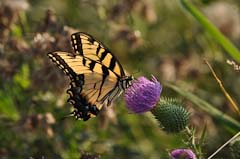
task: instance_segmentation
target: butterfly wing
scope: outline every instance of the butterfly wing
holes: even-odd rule
[[[120,78],[121,77],[125,76],[124,70],[123,69],[121,65],[117,59],[106,46],[105,46],[100,42],[94,38],[92,36],[85,33],[79,32],[72,34],[71,39],[72,46],[75,53],[78,55],[84,56],[85,58],[93,60],[105,66],[110,70],[117,76]]]
[[[73,49],[75,53],[61,52],[54,52],[47,54],[52,60],[64,73],[70,77],[71,81],[70,85],[70,89],[67,91],[70,96],[71,97],[67,100],[74,105],[75,110],[73,111],[73,115],[80,119],[87,120],[91,117],[97,115],[104,105],[108,105],[118,96],[122,93],[123,89],[127,88],[131,79],[132,78],[125,79],[125,74],[123,69],[121,65],[115,56],[111,52],[111,51],[100,42],[89,35],[85,33],[80,32],[72,34],[71,39]]]
[[[118,85],[119,77],[113,72],[105,66],[92,59],[86,58],[82,55],[74,54],[66,52],[52,52],[47,55],[52,59],[52,60],[64,73],[70,77],[71,81],[71,88],[67,91],[70,95],[69,102],[73,104],[75,109],[73,113],[76,117],[84,120],[88,120],[91,116],[96,116],[101,109],[105,105],[109,105],[112,101],[116,97],[121,94],[122,90]]]

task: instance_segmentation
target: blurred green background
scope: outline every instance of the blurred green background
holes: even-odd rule
[[[161,83],[169,82],[193,93],[197,96],[233,118],[239,121],[239,116],[233,111],[207,66],[203,61],[204,57],[211,63],[227,90],[237,103],[240,103],[240,80],[239,71],[235,71],[225,60],[233,60],[214,39],[181,5],[178,0],[167,0],[163,1],[151,0],[67,0],[63,1],[51,0],[0,0],[0,7],[0,103],[0,158],[31,158],[38,159],[42,158],[67,159],[80,158],[82,154],[88,153],[105,158],[130,159],[161,158],[168,158],[168,151],[177,148],[184,148],[183,137],[182,133],[174,135],[167,134],[161,130],[152,115],[148,113],[137,115],[129,114],[121,97],[112,106],[102,111],[101,115],[86,122],[77,121],[72,118],[61,120],[61,118],[70,112],[72,106],[66,102],[68,95],[64,92],[68,89],[69,79],[45,56],[49,52],[58,50],[65,51],[71,51],[70,42],[70,35],[77,31],[87,32],[105,44],[118,58],[128,73],[138,77],[143,75],[147,77],[153,75],[157,77]],[[240,1],[234,0],[223,1],[217,0],[197,0],[193,3],[236,47],[240,49]],[[203,149],[205,156],[208,156],[239,130],[232,129],[223,124],[185,98],[181,96],[170,88],[163,85],[162,96],[177,97],[185,102],[186,107],[191,113],[191,126],[196,128],[198,134],[200,135],[205,125],[207,126],[207,134],[206,143]],[[227,147],[218,154],[219,158],[229,158],[229,152]]]

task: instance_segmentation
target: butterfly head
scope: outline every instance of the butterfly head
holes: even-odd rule
[[[130,85],[131,87],[132,82],[134,79],[134,77],[132,76],[125,76],[121,78],[120,82],[123,89],[125,89],[129,87]]]

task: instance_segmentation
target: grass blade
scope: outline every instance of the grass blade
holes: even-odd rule
[[[233,59],[240,63],[240,51],[220,32],[205,16],[193,5],[187,0],[180,0],[180,1],[182,5],[192,16],[196,18],[196,19],[209,34],[222,46]]]
[[[186,90],[180,88],[174,85],[169,83],[165,83],[166,86],[172,89],[178,93],[186,98],[200,108],[208,113],[214,118],[225,126],[229,128],[233,129],[236,131],[240,131],[240,123],[226,114],[225,114],[217,109],[213,106],[207,102],[198,97],[192,93]]]

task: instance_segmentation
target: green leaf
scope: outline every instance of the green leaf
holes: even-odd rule
[[[29,73],[29,69],[28,65],[24,64],[25,65],[22,65],[20,72],[15,75],[14,78],[14,82],[19,85],[23,88],[25,89],[29,87],[30,86]]]
[[[11,28],[11,31],[14,37],[22,37],[22,30],[20,26],[18,25],[13,24]]]
[[[9,95],[6,93],[2,91],[0,91],[0,112],[2,113],[9,118],[10,118],[15,121],[17,121],[19,118],[19,114],[10,95]]]

